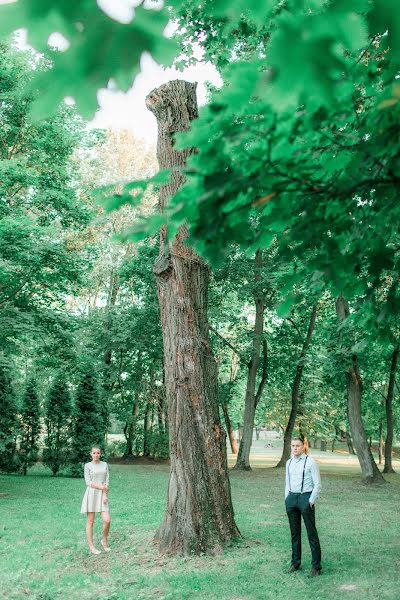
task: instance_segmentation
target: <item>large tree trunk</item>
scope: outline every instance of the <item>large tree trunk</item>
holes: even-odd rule
[[[226,436],[219,419],[217,380],[217,365],[211,349],[207,316],[209,269],[202,259],[184,241],[187,236],[186,227],[181,227],[175,239],[168,241],[166,228],[162,228],[160,238],[160,254],[153,268],[157,278],[163,336],[165,383],[169,425],[171,465],[166,513],[155,537],[161,551],[168,553],[213,553],[222,551],[224,543],[240,535],[234,520],[226,453]],[[146,105],[156,115],[159,130],[157,152],[160,169],[173,169],[168,183],[160,188],[160,207],[162,212],[169,196],[177,191],[184,178],[182,170],[188,156],[193,150],[176,151],[172,137],[176,132],[190,129],[190,120],[197,118],[196,84],[176,80],[163,85],[148,95]]]
[[[363,478],[366,483],[384,482],[384,479],[376,464],[369,446],[361,414],[361,405],[363,386],[358,364],[358,360],[357,355],[353,354],[351,363],[347,369],[346,373],[347,387],[347,404],[349,424],[353,443],[360,463]],[[341,295],[336,298],[336,314],[342,324],[349,315],[349,307],[345,298]]]
[[[285,467],[287,461],[290,457],[291,451],[291,441],[298,411],[300,387],[303,373],[306,353],[310,345],[312,336],[314,330],[317,313],[317,305],[314,305],[311,316],[306,337],[304,341],[299,361],[297,367],[292,389],[291,406],[291,410],[287,426],[284,435],[284,444],[281,458],[276,467]]]
[[[260,356],[264,324],[264,315],[265,307],[263,295],[259,287],[263,262],[262,251],[258,248],[255,258],[255,292],[254,297],[256,310],[254,327],[252,345],[252,352],[250,362],[248,366],[248,372],[245,396],[245,406],[243,424],[243,434],[240,443],[235,469],[250,470],[250,451],[252,443],[254,426],[255,413],[257,404],[262,392],[256,392],[256,383],[257,375],[260,363]],[[266,369],[266,347],[264,347],[264,361],[265,367],[262,378],[262,387],[264,388],[267,376]]]
[[[386,418],[387,424],[386,429],[385,452],[385,462],[383,472],[386,473],[393,473],[395,472],[392,465],[392,454],[393,440],[394,424],[392,403],[393,403],[395,379],[399,355],[400,349],[400,345],[397,343],[392,355],[390,375],[387,395],[386,400]]]

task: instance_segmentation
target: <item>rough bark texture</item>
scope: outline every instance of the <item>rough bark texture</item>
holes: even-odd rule
[[[245,396],[245,406],[243,422],[243,434],[240,443],[235,469],[250,470],[250,453],[252,442],[254,426],[255,413],[258,400],[261,395],[256,392],[256,383],[257,375],[260,364],[260,358],[262,339],[264,327],[264,315],[265,307],[263,295],[259,289],[259,284],[261,277],[261,271],[263,263],[262,251],[258,248],[255,258],[255,292],[254,297],[256,310],[252,344],[252,352],[250,362],[248,366],[248,372]],[[266,375],[265,373],[263,386],[264,388],[266,381]]]
[[[385,406],[386,410],[386,419],[387,425],[386,429],[385,450],[385,462],[383,472],[386,473],[393,473],[395,472],[392,465],[392,454],[393,442],[394,424],[392,403],[393,403],[395,379],[399,355],[400,350],[400,346],[398,343],[392,354],[391,366],[388,389]]]
[[[287,426],[284,435],[284,444],[281,458],[276,467],[285,467],[287,461],[290,457],[291,449],[291,441],[297,415],[299,403],[300,386],[304,369],[305,359],[306,354],[311,342],[312,335],[314,330],[317,313],[317,306],[314,305],[311,316],[306,337],[304,341],[299,361],[297,366],[296,373],[292,387],[291,410]]]
[[[161,551],[167,553],[214,553],[222,551],[224,543],[240,535],[234,520],[226,455],[226,435],[220,423],[218,407],[217,366],[211,349],[207,316],[207,302],[209,279],[209,269],[203,261],[184,241],[187,236],[186,228],[182,227],[174,239],[168,243],[165,228],[160,233],[160,254],[153,269],[157,277],[163,336],[165,383],[169,426],[171,466],[166,513],[155,537]],[[185,179],[181,170],[192,150],[176,151],[173,144],[173,133],[190,129],[190,121],[197,117],[196,85],[182,81],[172,81],[151,92],[146,99],[146,105],[156,116],[159,129],[157,151],[160,169],[172,169],[170,181],[160,189],[160,209],[164,209],[169,196],[175,192]]]
[[[366,483],[384,482],[384,479],[377,466],[369,446],[361,414],[361,405],[363,386],[358,364],[358,360],[357,355],[353,354],[351,359],[351,363],[346,371],[347,389],[347,405],[349,424],[351,433],[351,437],[360,463],[363,478]],[[336,311],[339,321],[343,323],[349,314],[349,308],[346,300],[343,296],[339,296],[336,300]]]

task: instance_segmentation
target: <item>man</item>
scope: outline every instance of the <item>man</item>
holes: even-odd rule
[[[292,546],[292,560],[289,572],[295,572],[301,568],[301,516],[303,518],[306,528],[312,556],[312,566],[311,573],[312,577],[320,575],[321,569],[321,551],[319,539],[315,523],[315,503],[321,491],[321,484],[319,468],[314,459],[305,453],[304,438],[300,436],[292,439],[291,446],[292,455],[286,464],[285,504],[290,526]]]

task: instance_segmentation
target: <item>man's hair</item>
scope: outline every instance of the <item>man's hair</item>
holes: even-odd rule
[[[304,453],[307,454],[308,454],[309,449],[308,440],[301,434],[298,435],[293,437],[292,436],[292,441],[295,440],[297,440],[301,442],[304,446]]]
[[[305,439],[303,435],[299,434],[299,435],[292,437],[292,442],[293,440],[297,440],[300,441],[303,445],[305,440]]]

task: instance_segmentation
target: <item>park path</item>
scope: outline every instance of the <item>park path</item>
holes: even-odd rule
[[[283,442],[280,438],[270,434],[270,432],[262,432],[258,441],[254,434],[250,457],[250,463],[253,468],[274,467],[280,458],[282,452]],[[320,466],[322,472],[360,473],[361,471],[357,457],[348,453],[344,448],[334,452],[329,451],[325,452],[317,449],[310,448],[309,454],[315,458]],[[237,458],[231,452],[230,447],[228,447],[228,465],[233,468]],[[396,471],[400,471],[400,460],[393,460],[393,466]]]

